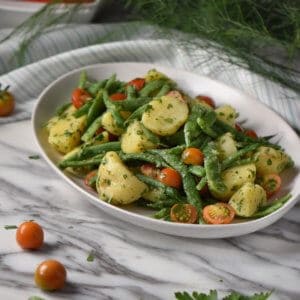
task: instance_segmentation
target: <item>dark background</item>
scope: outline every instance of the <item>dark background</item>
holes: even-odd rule
[[[128,21],[129,19],[128,13],[121,4],[121,0],[107,0],[104,5],[104,6],[100,8],[93,19],[92,23],[118,22]]]

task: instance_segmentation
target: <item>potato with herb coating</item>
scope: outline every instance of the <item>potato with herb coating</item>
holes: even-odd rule
[[[145,127],[154,133],[161,136],[166,136],[174,134],[186,121],[188,117],[189,111],[188,105],[181,95],[178,91],[173,91],[168,94],[158,99],[155,99],[149,102],[148,109],[143,113],[142,118],[142,122]]]
[[[235,123],[235,120],[237,116],[236,110],[230,105],[223,105],[215,109],[216,114],[218,119],[231,126],[234,127]]]
[[[234,139],[232,133],[228,132],[218,138],[216,143],[217,149],[219,153],[219,157],[222,161],[223,160],[228,157],[237,152],[237,143]]]
[[[122,205],[129,204],[139,199],[142,195],[142,194],[148,190],[147,186],[136,177],[124,164],[116,152],[112,151],[108,151],[105,155],[99,167],[98,172],[98,177],[96,185],[97,190],[100,198],[103,200],[116,205]]]

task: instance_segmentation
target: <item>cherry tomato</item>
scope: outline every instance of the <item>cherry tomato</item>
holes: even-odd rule
[[[171,221],[181,223],[188,223],[192,224],[196,222],[198,215],[196,207],[190,204],[174,204],[171,209],[170,213],[170,217]]]
[[[160,171],[158,179],[161,182],[168,186],[176,188],[180,188],[182,183],[181,175],[175,170],[171,168],[165,168]]]
[[[196,95],[196,99],[197,99],[209,105],[210,107],[215,108],[215,104],[214,100],[210,97],[202,95],[198,95],[197,97]]]
[[[234,218],[235,214],[234,210],[230,205],[225,203],[219,202],[219,203],[208,205],[204,207],[203,212],[203,218],[206,223],[211,224],[228,224],[232,222]]]
[[[136,78],[127,83],[127,85],[130,85],[134,87],[136,91],[140,91],[143,88],[145,84],[145,79],[143,78]]]
[[[272,196],[279,191],[282,183],[281,177],[277,174],[275,173],[271,173],[273,174],[268,174],[263,176],[262,181],[262,186],[265,190],[268,198]]]
[[[204,161],[204,154],[199,149],[195,148],[187,148],[183,151],[182,155],[182,159],[185,164],[192,165],[202,165]]]
[[[209,189],[207,183],[199,192],[201,196],[206,196],[210,195]]]
[[[122,93],[116,93],[111,95],[110,94],[110,99],[113,101],[121,101],[126,99],[127,98],[126,94]]]
[[[243,132],[243,128],[237,123],[235,125],[235,129],[240,132]]]
[[[118,140],[118,136],[115,135],[107,131],[108,132],[108,138],[110,142],[112,141],[116,141]],[[103,127],[100,127],[96,132],[95,134],[96,136],[100,134],[105,131],[106,131]]]
[[[66,270],[64,266],[59,262],[55,260],[47,260],[39,264],[35,272],[34,279],[35,277],[35,282],[37,286],[44,290],[51,291],[57,290],[63,288],[65,284],[66,278]]]
[[[84,182],[86,186],[93,188],[95,188],[95,183],[91,182],[93,178],[97,176],[97,174],[98,170],[94,170],[90,172],[85,176]]]
[[[144,174],[146,176],[153,177],[151,178],[157,179],[159,175],[160,171],[155,165],[151,164],[143,164],[140,168],[142,174]]]
[[[91,95],[88,92],[81,88],[77,88],[73,91],[72,96],[72,103],[77,109],[81,107],[83,105],[90,99],[91,99]]]
[[[255,131],[253,130],[252,130],[248,129],[250,130],[245,130],[244,134],[245,132],[245,136],[246,134],[249,138],[250,137],[254,139],[257,139],[258,137]]]
[[[37,223],[32,221],[26,221],[19,226],[16,232],[16,238],[17,242],[21,248],[26,249],[30,249],[32,250],[41,248],[43,244],[44,239],[44,235],[42,227]]]
[[[2,90],[1,87],[1,83],[0,86],[0,116],[6,116],[10,115],[13,111],[15,106],[15,101],[13,95],[8,91],[9,87],[10,86],[8,86]]]

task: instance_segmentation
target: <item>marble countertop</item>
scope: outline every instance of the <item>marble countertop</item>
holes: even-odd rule
[[[205,240],[174,237],[146,230],[113,218],[92,205],[82,196],[59,178],[43,159],[33,160],[28,157],[39,153],[33,137],[30,120],[0,125],[0,232],[0,299],[27,299],[31,296],[39,296],[46,299],[175,299],[174,291],[191,290],[207,292],[211,289],[217,289],[222,296],[232,289],[248,294],[273,290],[271,300],[300,300],[300,208],[299,204],[282,219],[264,230],[240,237],[215,240]],[[33,276],[36,266],[42,261],[49,258],[57,259],[65,265],[68,273],[68,281],[66,287],[61,292],[45,293],[35,287]],[[21,250],[15,241],[15,230],[5,230],[3,225],[17,225],[32,218],[43,226],[45,233],[45,244],[40,251],[30,252]],[[94,252],[95,260],[88,263],[87,258],[90,252]]]

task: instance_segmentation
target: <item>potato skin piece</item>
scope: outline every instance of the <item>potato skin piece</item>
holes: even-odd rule
[[[127,128],[126,132],[122,135],[121,140],[121,148],[124,153],[139,153],[149,149],[153,149],[157,147],[157,145],[150,141],[146,134],[145,135],[144,127],[141,122],[140,122],[136,120],[130,124]]]
[[[97,190],[100,198],[105,201],[117,205],[124,205],[129,204],[139,199],[142,195],[142,194],[148,190],[147,186],[142,182],[125,166],[120,158],[117,153],[113,151],[108,151],[104,157],[99,167],[98,172],[98,177],[96,185]]]
[[[258,148],[254,155],[255,163],[257,170],[258,175],[261,176],[268,174],[275,173],[279,174],[280,173],[289,166],[292,165],[292,161],[290,157],[285,153],[283,151],[274,149],[274,148],[262,146]]]
[[[238,216],[247,217],[251,217],[258,209],[261,205],[265,204],[267,200],[265,191],[260,185],[248,182],[247,182],[238,190],[233,194],[228,203],[233,207],[235,211]]]
[[[142,118],[142,122],[145,127],[154,133],[161,136],[166,136],[174,134],[186,121],[188,117],[189,111],[188,105],[182,97],[180,93],[176,91],[173,91],[168,94],[158,99],[152,100],[149,104],[149,108],[143,113]]]
[[[212,195],[216,198],[223,201],[228,201],[231,196],[244,184],[248,182],[252,183],[255,181],[256,175],[256,169],[255,164],[251,163],[252,164],[248,164],[229,168],[222,172],[221,175],[223,181],[227,188],[226,192],[221,194],[217,194],[215,191],[211,191]]]

